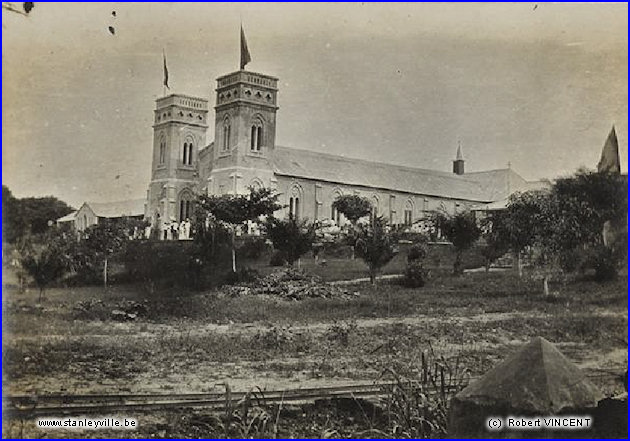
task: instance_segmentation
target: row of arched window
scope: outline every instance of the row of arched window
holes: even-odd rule
[[[190,140],[188,140],[183,144],[181,160],[182,158],[182,164],[190,166],[193,165],[194,155],[194,143]],[[161,138],[159,144],[159,151],[158,164],[162,165],[166,163],[167,149],[165,138]]]
[[[264,126],[262,120],[258,118],[256,118],[250,128],[250,151],[255,152],[260,152],[264,146]],[[229,151],[231,147],[231,141],[232,137],[231,132],[231,121],[227,116],[224,120],[222,130],[222,138],[221,147],[222,151]]]

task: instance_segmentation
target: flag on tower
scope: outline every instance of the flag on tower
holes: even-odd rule
[[[620,162],[618,146],[618,142],[614,126],[613,126],[609,135],[605,143],[602,151],[601,158],[597,166],[598,172],[605,173],[613,173],[620,174]]]
[[[246,64],[251,61],[251,57],[249,52],[245,35],[242,25],[241,24],[240,44],[241,48],[240,53],[240,70],[244,70]]]
[[[170,88],[168,84],[168,71],[166,58],[164,50],[163,52],[163,72],[164,76],[163,83],[164,87],[165,87],[170,90]]]

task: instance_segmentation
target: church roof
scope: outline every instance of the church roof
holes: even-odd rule
[[[68,214],[57,219],[56,222],[67,222],[74,221],[77,213],[77,211],[72,211],[72,212]]]
[[[87,202],[86,203],[92,210],[96,216],[101,217],[108,218],[127,217],[140,216],[144,214],[144,205],[146,201],[145,199],[133,199],[131,200],[127,200],[103,203]]]
[[[467,177],[476,181],[481,185],[484,193],[488,198],[488,200],[495,201],[506,200],[513,192],[522,192],[531,190],[544,188],[546,185],[544,181],[527,181],[510,168],[485,171],[466,173]]]
[[[445,172],[370,161],[323,153],[284,147],[276,147],[273,160],[275,173],[279,175],[298,177],[335,183],[362,186],[410,193],[481,202],[491,202],[507,198],[513,191],[526,191],[530,183],[510,169],[496,170],[486,172],[468,173],[461,175]]]

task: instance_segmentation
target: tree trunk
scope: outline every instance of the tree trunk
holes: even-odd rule
[[[352,245],[351,248],[351,259],[354,260],[355,260],[355,245]]]
[[[462,266],[462,253],[459,251],[457,251],[454,263],[454,274],[456,275],[460,275],[463,273]]]
[[[549,296],[550,295],[548,283],[549,279],[549,276],[547,275],[546,274],[543,278],[543,291],[545,296]]]
[[[43,295],[44,289],[43,287],[40,287],[39,292],[39,296],[38,303],[41,303]]]
[[[105,289],[107,287],[108,279],[108,274],[107,276],[108,270],[108,260],[106,257],[104,261],[103,274],[103,281]]]
[[[376,272],[372,270],[369,272],[370,282],[373,285],[377,284],[376,283]]]
[[[518,273],[519,278],[522,278],[523,274],[522,266],[521,253],[520,251],[514,253],[514,257],[513,261],[515,262],[516,269]]]
[[[236,258],[235,239],[235,233],[233,229],[232,232],[232,238],[231,236],[232,241],[231,248],[232,248],[231,252],[232,256],[232,270],[235,274],[236,272]]]

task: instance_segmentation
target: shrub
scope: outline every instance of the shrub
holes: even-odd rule
[[[286,258],[285,253],[279,250],[275,250],[272,255],[269,262],[270,266],[278,267],[279,266],[283,266],[287,263],[287,259]]]
[[[426,244],[422,243],[415,243],[409,248],[407,256],[407,262],[409,263],[420,260],[424,260],[427,256],[428,252]]]
[[[409,287],[414,288],[423,287],[428,279],[430,274],[429,270],[425,269],[423,264],[419,261],[413,261],[408,263],[407,267],[406,267],[403,279],[403,285]]]
[[[249,283],[254,281],[259,278],[260,274],[254,269],[247,267],[243,267],[235,272],[231,271],[227,272],[222,284],[229,285],[233,285],[243,283]]]
[[[268,250],[268,246],[264,238],[258,237],[249,237],[244,239],[241,245],[238,250],[239,257],[243,258],[254,259],[258,259]]]
[[[350,335],[356,332],[357,328],[357,324],[354,320],[349,322],[335,322],[327,329],[326,334],[328,340],[332,342],[337,342],[344,346],[348,346]]]

